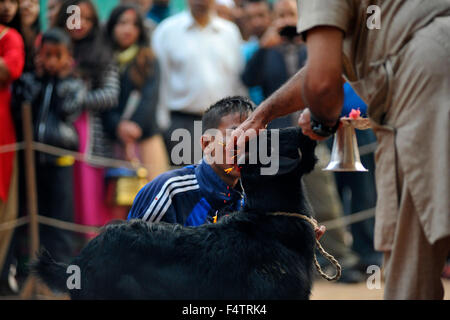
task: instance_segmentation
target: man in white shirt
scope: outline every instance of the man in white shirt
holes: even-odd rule
[[[246,93],[240,79],[244,64],[240,49],[242,39],[238,27],[233,23],[218,17],[214,11],[214,0],[188,0],[190,10],[178,14],[166,19],[158,26],[153,35],[152,45],[161,66],[160,104],[160,111],[170,112],[170,126],[166,139],[170,150],[179,142],[170,140],[172,131],[178,128],[186,128],[191,134],[191,141],[196,141],[194,135],[194,121],[200,121],[203,113],[210,105],[227,96],[242,95]],[[169,124],[163,119],[164,114],[160,114],[160,125]],[[193,163],[201,159],[193,159]]]

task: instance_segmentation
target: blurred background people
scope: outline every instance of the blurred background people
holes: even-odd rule
[[[305,64],[307,56],[306,47],[301,38],[296,32],[297,6],[295,0],[279,0],[274,4],[273,15],[274,19],[269,27],[265,28],[262,27],[254,29],[259,30],[259,38],[257,50],[251,57],[246,66],[242,76],[243,81],[248,87],[259,86],[262,90],[262,98],[265,99],[278,89],[283,84]],[[278,119],[276,119],[270,123],[268,128],[281,128],[294,125],[295,115],[289,115]],[[251,8],[249,3],[246,8]]]
[[[18,0],[0,0],[0,25],[2,30],[0,60],[0,114],[1,131],[0,138],[1,144],[7,144],[14,143],[16,140],[21,141],[21,134],[18,135],[15,126],[16,115],[15,110],[11,110],[12,104],[12,87],[13,81],[19,78],[24,68],[25,54],[23,39],[21,33],[22,26]],[[0,155],[1,184],[0,189],[3,194],[0,198],[0,219],[3,221],[14,220],[18,215],[20,200],[20,192],[18,192],[18,186],[20,177],[19,158],[20,153],[5,153]],[[16,281],[12,274],[15,273],[17,264],[14,258],[14,254],[15,242],[14,238],[15,230],[8,230],[0,233],[1,240],[0,249],[0,267],[3,267],[0,276],[0,291],[6,293],[10,293],[18,290]]]
[[[245,89],[240,80],[240,74],[243,69],[243,61],[240,49],[242,38],[236,24],[216,16],[214,12],[214,0],[189,0],[189,10],[183,12],[166,19],[158,26],[153,35],[152,46],[157,56],[161,66],[160,109],[170,111],[170,127],[167,131],[165,139],[170,153],[176,142],[171,141],[171,133],[178,128],[186,128],[191,135],[191,150],[201,147],[195,142],[199,141],[200,131],[198,137],[194,137],[194,121],[201,121],[202,114],[208,106],[224,97],[236,95],[245,93]],[[199,157],[189,162],[198,162],[201,158],[201,151]]]
[[[266,0],[249,0],[244,2],[243,8],[246,19],[246,29],[249,37],[245,42],[242,47],[244,57],[246,66],[244,73],[246,76],[246,71],[248,67],[249,60],[253,57],[260,47],[259,41],[263,36],[272,23],[272,5]],[[245,83],[245,77],[244,82],[248,87],[250,99],[257,105],[264,100],[264,93],[261,85]]]
[[[90,0],[67,0],[63,4],[59,12],[56,25],[68,32],[74,45],[75,75],[82,79],[87,89],[87,93],[82,105],[82,113],[75,123],[80,140],[79,152],[83,153],[88,160],[96,156],[111,157],[112,149],[105,134],[102,120],[105,112],[117,107],[120,89],[119,76],[116,64],[113,60],[111,50],[104,38],[96,8]],[[104,167],[77,161],[75,165],[74,178],[75,185],[74,189],[75,195],[75,222],[86,225],[101,226],[110,220],[110,214],[105,204]],[[74,28],[66,23],[70,15],[67,9],[70,5],[77,5],[80,10],[81,21],[80,28]]]
[[[241,33],[242,38],[245,42],[246,41],[248,40],[250,36],[248,28],[248,22],[244,7],[244,4],[247,2],[243,0],[234,0],[234,6],[232,10],[233,14],[233,20],[234,22],[238,27]]]
[[[40,13],[40,7],[39,0],[19,0],[19,11],[21,19],[21,30],[25,45],[25,49],[26,57],[25,67],[24,71],[26,72],[34,70],[35,56],[36,52],[37,42],[40,38],[40,32],[41,32],[39,15]]]
[[[6,27],[13,28],[21,34],[22,33],[22,29],[21,16],[19,12],[19,0],[0,0],[0,24]]]
[[[120,0],[120,4],[134,4],[139,10],[139,14],[144,17],[146,17],[148,12],[149,12],[153,4],[153,0]]]
[[[233,0],[216,0],[215,2],[214,9],[217,15],[222,18],[229,21],[233,21],[234,23],[234,14],[233,10],[235,6],[235,4]]]
[[[11,83],[20,77],[24,66],[25,60],[24,43],[18,31],[5,25],[11,23],[17,14],[18,8],[18,1],[0,0],[0,115],[0,146],[12,144],[16,142],[15,132],[13,120],[11,113]],[[8,152],[6,153],[0,153],[0,224],[17,219],[18,213],[18,176],[16,152]],[[11,272],[15,272],[11,268],[12,263],[10,251],[10,244],[14,230],[6,230],[0,231],[0,295],[10,294],[18,290],[17,284],[12,281]]]
[[[47,0],[47,22],[49,27],[54,27],[56,24],[58,13],[61,6],[64,0]]]
[[[161,130],[157,124],[156,113],[159,92],[160,72],[158,62],[149,45],[149,39],[143,20],[136,6],[130,5],[121,5],[113,10],[106,25],[106,35],[114,51],[115,59],[119,66],[120,78],[120,92],[118,106],[106,112],[103,118],[103,122],[110,139],[116,142],[118,151],[114,156],[130,161],[139,161],[147,170],[147,177],[150,181],[160,174],[168,170],[168,158]],[[129,170],[109,169],[110,176],[119,176],[123,174],[130,174]],[[122,208],[121,218],[125,220],[128,208]]]
[[[22,76],[20,83],[21,89],[17,88],[16,93],[22,93],[15,97],[18,107],[24,102],[31,102],[33,118],[34,141],[53,146],[73,151],[77,151],[79,138],[73,124],[81,110],[81,105],[84,99],[85,90],[82,82],[72,76],[73,63],[71,39],[67,33],[60,29],[50,29],[44,33],[38,49],[38,53],[42,66],[41,72],[30,72]],[[39,214],[45,216],[64,221],[73,222],[74,212],[73,171],[74,157],[69,155],[59,156],[38,152],[35,157],[36,163],[36,182]],[[72,233],[50,226],[40,225],[40,243],[48,250],[52,252],[58,260],[68,262],[74,254],[74,241]]]
[[[20,18],[20,30],[25,46],[25,64],[23,72],[24,74],[33,73],[35,70],[41,68],[37,54],[39,43],[41,37],[40,18],[40,4],[38,0],[18,0],[19,7],[18,14]],[[25,191],[24,161],[22,153],[18,153],[19,177],[19,212],[24,213]],[[20,105],[15,105],[12,111],[18,141],[23,141],[22,129],[22,111]],[[15,82],[13,84],[13,99],[16,94]],[[38,73],[41,70],[37,70]]]
[[[250,37],[246,41],[247,44],[253,44],[256,48],[248,53],[249,57],[248,58],[246,54],[246,60],[259,48],[259,41],[267,30],[272,24],[272,11],[271,4],[266,0],[246,0],[243,5],[244,12],[246,19],[246,28]]]
[[[153,0],[120,0],[120,5],[126,5],[130,4],[134,5],[139,9],[138,14],[142,16],[144,23],[144,24],[147,29],[148,36],[150,37],[156,27],[157,23],[152,19],[147,16],[147,14],[152,6],[153,2]]]
[[[147,13],[147,17],[153,21],[157,24],[159,24],[160,23],[171,15],[171,11],[169,6],[170,0],[153,0],[153,3],[150,9]]]

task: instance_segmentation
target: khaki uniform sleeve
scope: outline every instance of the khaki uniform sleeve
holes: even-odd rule
[[[352,0],[297,0],[298,16],[297,29],[298,33],[303,33],[315,27],[322,26],[329,26],[336,27],[347,33],[352,16]]]

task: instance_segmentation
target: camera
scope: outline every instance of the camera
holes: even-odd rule
[[[297,32],[297,29],[295,25],[290,25],[283,27],[279,32],[280,36],[288,38],[290,40],[299,35]]]

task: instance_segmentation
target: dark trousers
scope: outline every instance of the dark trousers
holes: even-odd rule
[[[70,222],[74,222],[74,201],[73,178],[73,166],[59,166],[52,164],[38,164],[36,172],[37,176],[38,202],[38,211],[40,215],[56,219]],[[41,246],[47,249],[57,262],[68,262],[73,257],[75,244],[74,236],[71,232],[40,224],[40,238]]]

